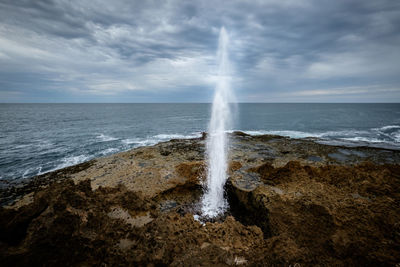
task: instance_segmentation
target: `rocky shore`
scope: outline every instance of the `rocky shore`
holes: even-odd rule
[[[231,137],[229,177],[225,190],[231,208],[223,217],[207,222],[197,220],[199,199],[202,194],[202,184],[205,178],[204,139],[173,140],[148,147],[143,147],[87,162],[33,178],[17,184],[3,184],[0,190],[0,262],[2,266],[51,266],[55,265],[104,266],[124,265],[218,266],[250,265],[255,266],[307,266],[311,265],[336,266],[397,266],[400,262],[400,151],[366,147],[345,147],[325,145],[316,139],[292,139],[279,136],[252,136],[236,131]]]

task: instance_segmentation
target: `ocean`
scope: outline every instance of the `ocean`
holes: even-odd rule
[[[0,104],[0,180],[11,180],[30,177],[83,162],[91,159],[108,155],[141,146],[152,145],[175,138],[193,138],[201,136],[201,132],[207,131],[211,108],[211,104],[191,104]],[[352,146],[372,146],[393,149],[400,149],[400,104],[237,104],[233,115],[234,129],[251,134],[274,134],[298,138],[315,137],[322,143]]]

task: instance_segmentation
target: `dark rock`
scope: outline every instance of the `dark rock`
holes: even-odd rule
[[[206,222],[198,222],[199,205],[207,170],[204,157],[205,133],[202,139],[174,140],[117,154],[20,182],[2,183],[0,191],[1,202],[15,204],[0,209],[0,263],[5,266],[65,265],[128,265],[132,266],[153,265],[207,266],[244,264],[256,266],[353,266],[357,265],[394,266],[400,261],[400,206],[400,152],[396,151],[366,147],[353,148],[319,144],[313,139],[293,139],[277,136],[252,136],[234,132],[231,136],[231,146],[228,169],[229,179],[225,186],[230,208],[227,213]],[[332,154],[343,155],[336,159]]]

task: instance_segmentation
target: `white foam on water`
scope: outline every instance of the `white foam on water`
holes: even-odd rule
[[[29,173],[31,169],[32,168],[27,168],[29,169],[25,170],[22,176],[22,178],[26,178]]]
[[[163,140],[180,139],[192,139],[201,137],[201,134],[182,135],[180,134],[159,134],[154,136],[155,139]]]
[[[132,138],[134,139],[127,139],[121,140],[122,143],[126,145],[134,144],[139,142],[138,139]]]
[[[357,130],[343,130],[341,131],[329,131],[321,133],[320,132],[320,137],[335,137],[346,136],[351,137],[357,135],[367,135],[371,133],[369,131]]]
[[[251,130],[242,132],[252,135],[274,135],[285,136],[293,138],[299,138],[316,137],[320,137],[323,135],[320,133],[310,133],[298,131],[282,130],[284,131],[272,131],[254,130]]]
[[[207,176],[206,183],[205,192],[201,200],[201,212],[204,217],[212,218],[224,213],[229,205],[224,197],[224,186],[227,179],[227,166],[228,144],[228,139],[226,131],[230,130],[231,124],[231,114],[230,103],[234,100],[230,86],[230,65],[228,55],[228,47],[229,41],[228,34],[223,26],[220,31],[218,52],[217,54],[219,70],[211,112],[211,116],[206,143]]]
[[[396,142],[400,142],[400,132],[396,132],[398,133],[393,134],[393,136]]]
[[[394,129],[400,129],[400,126],[398,125],[387,125],[389,126],[385,126],[378,128],[373,128],[373,130],[379,130],[384,131]]]
[[[314,137],[318,138],[329,137],[352,136],[357,135],[369,134],[369,132],[367,131],[351,130],[337,131],[317,132],[305,132],[301,131],[285,130],[247,130],[242,132],[252,135],[276,135],[285,136],[293,138],[303,138]]]
[[[40,166],[39,165],[38,170],[36,175],[40,175],[55,171],[61,169],[71,166],[76,165],[91,159],[92,157],[85,155],[78,155],[80,156],[76,156],[66,157],[61,160],[63,162],[55,167],[49,170],[42,172],[42,166]]]
[[[119,139],[111,136],[110,136],[102,134],[101,134],[96,137],[102,141],[102,142],[106,142],[118,140]]]
[[[100,152],[101,155],[107,155],[118,152],[120,150],[116,148],[109,148],[107,149],[106,149]]]
[[[40,167],[34,168],[30,167],[25,170],[22,175],[22,178],[26,178],[30,177],[34,175],[38,175],[42,174],[41,169],[42,171],[42,166],[38,166]]]
[[[396,125],[387,125],[389,126],[384,126],[380,128],[375,128],[371,129],[373,130],[379,133],[379,134],[387,137],[393,141],[397,143],[400,142],[400,126]]]
[[[132,138],[121,140],[122,143],[126,145],[136,144],[138,146],[145,146],[154,145],[160,142],[167,141],[173,139],[192,139],[201,137],[201,133],[193,133],[188,135],[176,134],[159,134],[151,137],[145,138]]]
[[[67,157],[62,159],[62,163],[58,165],[53,169],[48,172],[52,171],[75,165],[86,161],[90,159],[90,157],[86,155],[77,155],[79,156],[75,156]]]
[[[134,147],[141,146],[148,146],[157,144],[161,140],[151,139],[146,139],[132,138],[130,139],[126,139],[122,140],[122,143],[126,145],[130,145],[135,144],[136,146]]]
[[[368,145],[376,147],[391,148],[399,148],[400,136],[400,126],[391,125],[379,128],[374,128],[369,131],[361,130],[346,130],[338,131],[316,132],[312,133],[308,132],[285,130],[279,131],[255,130],[242,131],[245,133],[252,135],[275,135],[286,136],[292,138],[319,138],[318,143],[332,145],[347,145],[351,146]],[[382,135],[388,138],[388,140],[379,138],[377,134]],[[388,130],[395,130],[390,133],[386,133],[381,129]]]
[[[358,142],[375,143],[384,143],[387,141],[374,138],[362,137],[352,137],[350,138],[340,138],[340,139],[354,142]]]

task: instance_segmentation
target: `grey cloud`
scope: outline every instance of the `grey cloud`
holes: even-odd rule
[[[381,86],[400,87],[399,53],[400,35],[400,4],[395,1],[372,1],[354,0],[324,1],[309,0],[221,1],[62,1],[50,0],[28,1],[17,0],[0,2],[0,91],[20,90],[22,102],[24,94],[42,96],[52,92],[64,95],[77,95],[91,99],[98,99],[105,95],[114,95],[116,99],[125,99],[128,94],[135,103],[135,95],[141,99],[149,99],[156,91],[169,103],[175,99],[193,101],[190,92],[200,101],[208,101],[213,87],[218,31],[223,24],[231,35],[231,55],[236,77],[234,86],[238,92],[239,101],[254,101],[258,99],[278,99],[285,102],[285,97],[295,98],[297,93],[299,101],[304,101],[304,97],[332,100],[339,99],[340,92],[332,95],[316,93],[336,88]],[[24,81],[35,89],[29,90],[20,85],[16,87],[19,81]],[[397,98],[398,94],[393,91],[384,92]],[[357,98],[356,92],[352,97]]]

